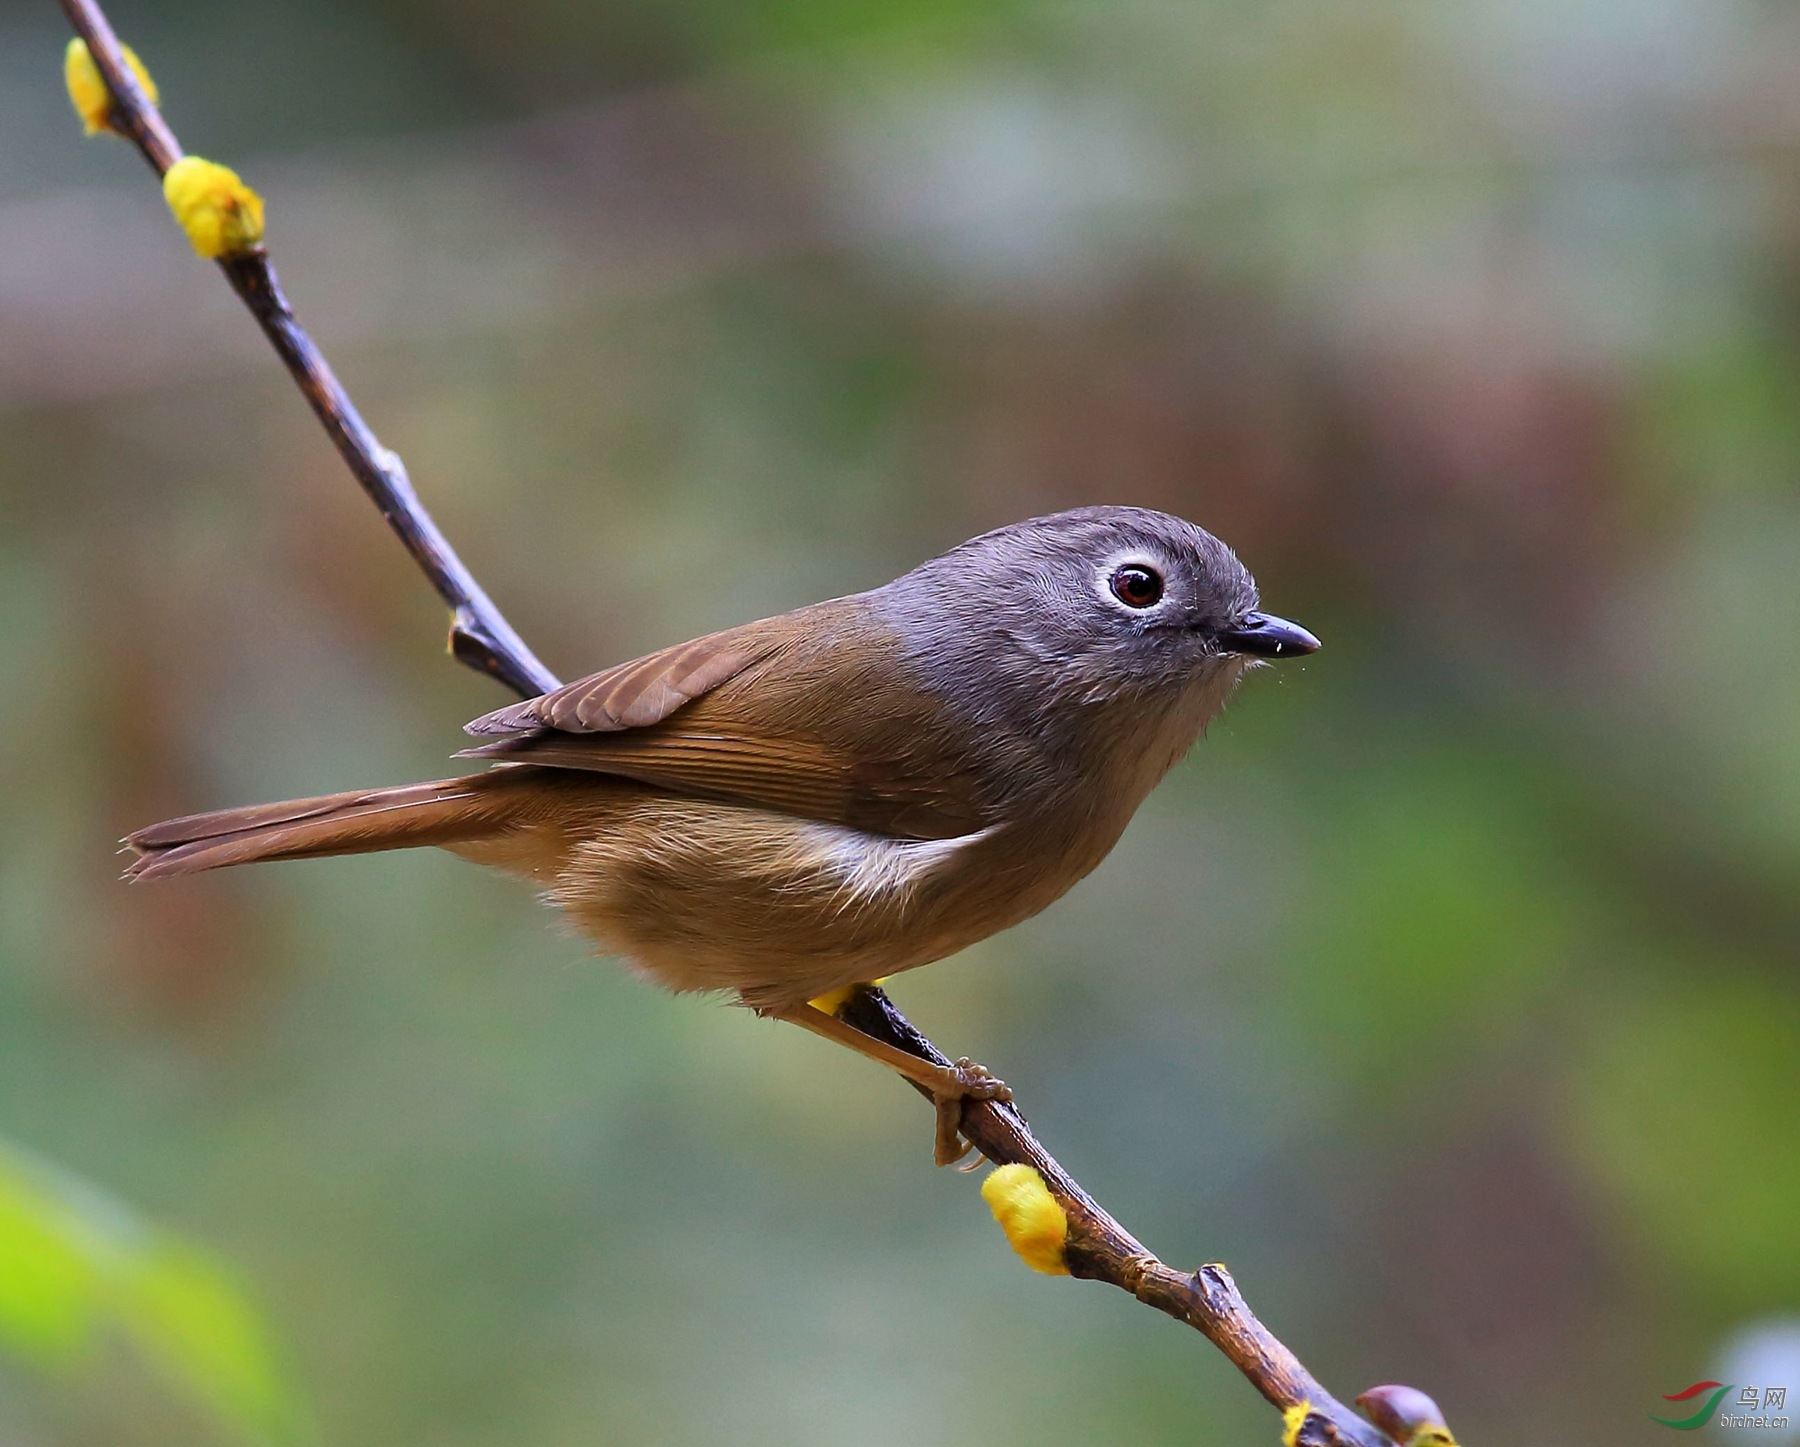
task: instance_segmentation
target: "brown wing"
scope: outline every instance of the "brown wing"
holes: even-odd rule
[[[539,728],[572,733],[607,732],[645,727],[660,722],[675,710],[780,650],[780,638],[765,624],[752,624],[683,643],[582,678],[541,696],[494,711],[467,724],[464,731],[477,736],[506,735]]]
[[[719,633],[630,662],[477,720],[467,727],[476,735],[510,734],[462,755],[613,774],[667,789],[903,838],[949,838],[972,832],[986,824],[980,776],[932,699],[912,688],[892,636],[866,616],[866,605],[849,598]]]

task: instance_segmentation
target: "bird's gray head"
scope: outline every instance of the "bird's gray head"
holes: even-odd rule
[[[1305,629],[1258,611],[1257,585],[1229,547],[1206,531],[1169,514],[1131,507],[1091,507],[1029,520],[979,536],[905,574],[877,594],[919,657],[928,658],[938,686],[966,704],[1041,726],[1068,705],[1101,707],[1114,702],[1169,702],[1211,694],[1215,710],[1246,665],[1311,652],[1319,645]]]

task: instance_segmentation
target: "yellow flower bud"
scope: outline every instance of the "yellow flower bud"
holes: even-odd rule
[[[999,1166],[982,1182],[981,1193],[1016,1254],[1033,1270],[1045,1274],[1068,1275],[1064,1251],[1069,1223],[1064,1209],[1049,1190],[1038,1171],[1024,1163]]]
[[[232,169],[189,154],[170,167],[162,182],[166,201],[197,252],[209,260],[246,250],[260,242],[264,232],[263,200]]]
[[[70,40],[65,53],[65,82],[71,103],[88,136],[114,129],[111,123],[112,96],[84,40],[78,37]],[[123,56],[152,105],[159,100],[158,87],[130,46],[120,45]]]

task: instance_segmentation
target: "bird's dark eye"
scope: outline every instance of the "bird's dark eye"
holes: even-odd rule
[[[1160,573],[1145,565],[1133,563],[1121,566],[1114,571],[1109,580],[1110,590],[1123,604],[1135,609],[1145,609],[1153,606],[1163,597],[1164,583]]]

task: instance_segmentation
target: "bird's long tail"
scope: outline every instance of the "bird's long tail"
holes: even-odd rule
[[[506,829],[512,803],[510,769],[490,773],[434,782],[228,809],[165,821],[130,834],[123,842],[137,854],[124,873],[129,880],[149,880],[256,861],[304,858],[466,842]]]

